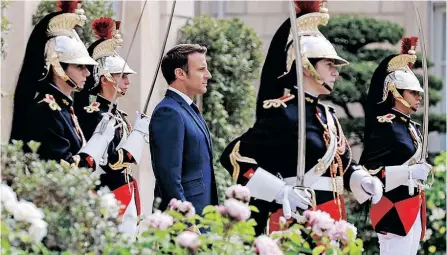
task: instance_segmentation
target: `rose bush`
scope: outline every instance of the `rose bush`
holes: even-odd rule
[[[199,216],[190,202],[172,199],[164,212],[157,210],[152,214],[143,216],[140,223],[141,230],[136,239],[123,236],[117,229],[118,221],[116,217],[120,208],[112,194],[107,190],[92,191],[99,182],[97,175],[92,175],[91,170],[61,165],[54,161],[39,161],[37,153],[23,153],[21,141],[2,147],[1,157],[2,161],[1,206],[2,254],[80,254],[220,254],[243,255],[268,254],[360,254],[362,250],[362,242],[356,238],[356,228],[345,221],[334,221],[327,213],[319,211],[304,211],[307,223],[303,225],[296,224],[286,230],[286,219],[282,220],[284,227],[282,231],[256,237],[254,227],[257,223],[250,217],[252,211],[258,211],[255,207],[249,205],[250,195],[248,188],[240,185],[231,186],[225,192],[225,200],[222,205],[205,207]],[[32,151],[36,151],[37,145],[31,142]]]

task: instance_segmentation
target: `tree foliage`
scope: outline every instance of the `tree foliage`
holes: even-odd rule
[[[225,20],[218,20],[204,15],[193,19],[181,29],[179,43],[197,43],[208,47],[207,58],[208,67],[212,75],[211,83],[206,94],[203,95],[203,107],[204,117],[209,127],[213,141],[214,149],[214,167],[220,193],[220,199],[223,198],[222,191],[231,184],[231,178],[224,168],[218,163],[219,157],[228,143],[247,129],[253,123],[256,94],[252,81],[258,78],[262,61],[262,42],[253,30],[249,28],[239,19]]]
[[[109,17],[113,18],[114,14],[113,9],[113,1],[97,0],[86,0],[82,2],[82,8],[85,12],[87,19],[85,25],[81,28],[77,26],[76,30],[80,37],[83,42],[88,46],[96,40],[92,33],[90,23],[95,19],[102,16]],[[33,16],[32,20],[34,25],[38,23],[43,17],[52,12],[56,11],[56,1],[41,1],[36,12]]]

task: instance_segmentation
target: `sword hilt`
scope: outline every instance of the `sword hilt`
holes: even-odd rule
[[[313,210],[316,210],[317,205],[316,202],[316,194],[314,190],[310,188],[306,187],[298,186],[296,186],[292,189],[307,192],[311,195],[311,206]],[[298,212],[294,213],[295,212],[291,212],[291,217],[292,217],[298,222],[296,223],[302,224],[306,222],[307,221],[306,217]]]

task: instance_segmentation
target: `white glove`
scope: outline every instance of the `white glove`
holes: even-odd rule
[[[296,212],[297,208],[304,209],[302,210],[308,209],[309,206],[312,206],[311,199],[311,194],[305,190],[297,189],[289,185],[285,185],[277,195],[276,194],[275,201],[279,204],[283,204],[283,213],[286,219],[288,219],[292,216],[292,212]]]
[[[364,190],[366,192],[372,196],[372,203],[374,204],[378,203],[381,199],[383,194],[383,186],[381,181],[376,177],[364,177],[361,181],[361,186]]]
[[[138,131],[142,133],[146,136],[150,135],[149,134],[149,123],[150,121],[149,116],[148,116],[137,111],[136,114],[136,119],[133,127],[133,131]]]
[[[133,157],[136,163],[139,164],[144,146],[145,143],[149,143],[149,123],[150,119],[147,115],[136,112],[136,119],[131,133],[126,140],[119,149],[122,148],[129,152]]]
[[[433,167],[429,164],[424,162],[425,163],[418,163],[408,167],[410,172],[411,170],[412,178],[415,179],[424,181],[427,180],[429,174],[432,168]]]
[[[102,113],[103,117],[101,121],[98,124],[93,134],[93,136],[96,134],[102,135],[106,140],[109,144],[112,141],[115,135],[115,127],[114,127],[116,122],[115,118],[106,113]]]
[[[85,153],[91,156],[94,160],[96,164],[101,164],[102,157],[106,153],[109,143],[113,140],[115,133],[115,119],[108,114],[104,113],[102,119],[97,126],[92,136],[88,141],[85,146],[81,148],[80,153]]]
[[[418,163],[410,166],[406,165],[392,166],[385,166],[385,180],[386,178],[385,187],[385,191],[387,192],[401,185],[409,185],[409,189],[413,190],[414,180],[421,180],[423,181],[427,179],[430,172],[432,166],[426,163]]]

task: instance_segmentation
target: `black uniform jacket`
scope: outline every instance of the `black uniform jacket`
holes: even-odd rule
[[[297,135],[298,120],[296,90],[292,90],[290,95],[284,97],[278,100],[284,102],[275,107],[271,107],[268,115],[264,118],[256,121],[253,127],[241,136],[229,144],[221,157],[221,163],[232,175],[237,177],[237,183],[245,185],[256,169],[260,167],[273,174],[284,178],[297,176]],[[328,117],[333,118],[337,122],[333,109],[331,109],[331,116],[326,116],[324,106],[319,102],[317,98],[307,93],[305,97],[306,117],[306,129],[305,166],[306,172],[316,165],[318,161],[326,153],[326,145],[323,137],[324,129],[323,125],[327,122]],[[253,215],[258,224],[257,229],[257,233],[262,233],[265,227],[269,212],[275,212],[281,206],[274,202],[270,203],[260,200],[253,199],[251,203],[259,208],[260,213]],[[347,146],[341,158],[345,172],[343,177],[344,181],[344,187],[349,190],[349,180],[351,175],[354,170],[352,165],[356,163],[351,161]],[[248,157],[254,159],[257,163],[256,165],[248,163],[237,162],[238,167],[235,168],[230,156],[238,140],[240,144],[239,152],[242,157]],[[316,191],[316,199],[317,205],[322,204],[334,199],[334,193],[330,191]],[[330,172],[327,170],[322,176],[330,177]],[[233,175],[235,169],[240,172]]]
[[[41,87],[35,99],[33,107],[30,107],[30,114],[28,120],[29,132],[23,135],[26,142],[32,140],[40,142],[40,146],[38,150],[41,159],[48,160],[53,160],[60,161],[81,167],[95,167],[95,162],[90,156],[83,153],[77,154],[85,142],[84,136],[72,107],[73,100],[64,94],[54,85],[48,83]]]
[[[133,178],[129,175],[127,175],[122,171],[129,167],[135,162],[132,155],[124,149],[117,149],[118,146],[124,135],[128,136],[132,128],[130,123],[127,118],[127,114],[121,110],[117,109],[117,105],[115,104],[112,109],[112,114],[119,120],[115,125],[122,124],[116,129],[114,139],[110,142],[107,153],[107,164],[101,165],[101,169],[106,173],[100,175],[100,180],[102,184],[108,186],[111,191],[112,191],[124,185],[129,182],[133,181]],[[84,107],[84,111],[79,116],[79,120],[81,127],[84,132],[86,139],[90,138],[103,116],[102,114],[108,112],[111,102],[100,95],[97,95],[96,100],[88,106]]]
[[[421,136],[418,127],[420,125],[410,120],[408,116],[396,110],[392,109],[389,114],[378,117],[370,137],[365,138],[364,150],[359,162],[369,169],[377,169],[374,174],[381,179],[384,184],[386,180],[386,167],[402,165],[415,155],[417,144],[417,138]],[[405,236],[413,225],[424,201],[421,196],[419,190],[415,188],[413,197],[409,195],[408,186],[402,185],[388,192],[384,192],[382,200],[377,204],[372,206],[370,214],[372,224],[376,231],[380,233],[390,233]],[[409,131],[413,127],[416,133]]]

